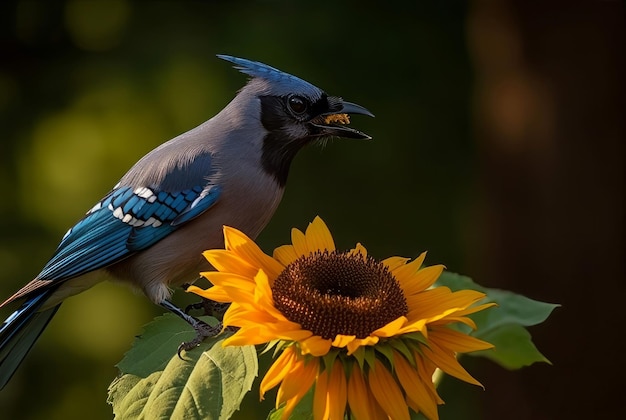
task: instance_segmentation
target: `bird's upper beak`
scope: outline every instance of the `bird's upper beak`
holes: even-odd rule
[[[361,139],[370,139],[372,137],[347,125],[350,123],[350,114],[359,114],[374,117],[374,115],[367,109],[357,104],[341,100],[338,100],[337,109],[332,112],[324,113],[309,123],[321,130],[320,135],[325,136],[334,136],[346,138]]]

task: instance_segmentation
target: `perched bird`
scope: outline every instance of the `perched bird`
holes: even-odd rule
[[[348,126],[350,114],[372,115],[367,109],[326,93],[308,82],[261,63],[225,55],[217,55],[251,78],[222,111],[199,126],[159,146],[140,159],[121,179],[117,185],[65,234],[53,256],[35,278],[2,303],[0,307],[21,305],[0,326],[0,389],[4,387],[65,298],[79,293],[107,278],[127,283],[141,290],[149,299],[179,315],[191,324],[198,334],[195,341],[181,345],[186,350],[206,337],[216,333],[216,329],[187,314],[169,301],[172,287],[192,282],[200,272],[211,269],[201,254],[204,250],[223,247],[223,225],[234,226],[254,239],[267,224],[281,200],[292,160],[303,146],[333,137],[369,139],[368,135]]]

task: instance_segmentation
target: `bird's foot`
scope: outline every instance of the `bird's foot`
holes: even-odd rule
[[[204,314],[207,314],[207,310],[205,306],[205,300],[204,297],[202,301],[187,305],[184,310],[185,313],[188,314],[193,310],[205,309],[204,310]]]
[[[203,321],[192,317],[195,322],[191,324],[194,329],[196,333],[196,337],[192,341],[183,342],[180,344],[177,350],[178,357],[182,360],[184,360],[181,354],[184,351],[188,351],[193,349],[197,347],[207,338],[213,337],[218,335],[222,331],[223,327],[222,323],[220,322],[214,326],[211,326]]]
[[[212,316],[216,318],[221,320],[223,316],[229,305],[229,303],[225,303],[213,301],[209,299],[201,298],[203,299],[199,302],[187,305],[184,311],[187,315],[191,310],[198,310],[202,309],[204,315]]]
[[[181,318],[191,325],[196,333],[196,337],[192,340],[188,342],[184,342],[178,347],[177,352],[178,356],[183,359],[181,355],[182,351],[188,351],[198,346],[207,338],[216,336],[223,330],[223,324],[220,322],[214,326],[211,326],[205,322],[190,315],[173,304],[169,300],[164,300],[159,304]]]

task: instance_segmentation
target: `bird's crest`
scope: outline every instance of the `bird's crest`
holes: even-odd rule
[[[254,78],[261,78],[277,84],[284,85],[288,84],[293,85],[299,85],[305,91],[307,91],[314,95],[319,94],[320,90],[316,87],[308,82],[290,74],[263,63],[227,55],[219,54],[216,57],[230,62],[234,64],[234,68],[245,74]]]

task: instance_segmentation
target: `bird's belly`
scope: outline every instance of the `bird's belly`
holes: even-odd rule
[[[39,311],[44,311],[53,307],[59,304],[67,298],[80,293],[107,279],[107,276],[102,271],[98,270],[67,280],[65,280],[49,298],[45,302]]]

